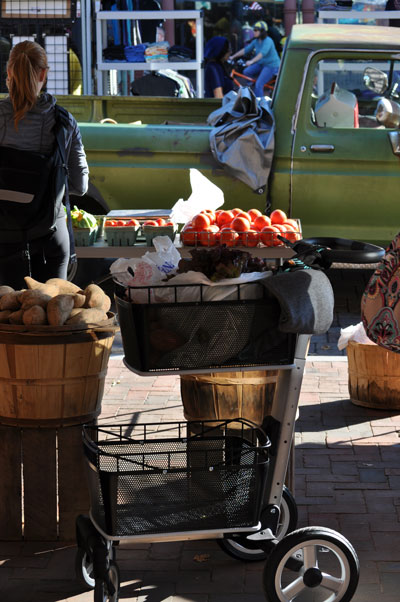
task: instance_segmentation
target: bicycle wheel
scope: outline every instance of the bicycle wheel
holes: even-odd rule
[[[350,602],[357,588],[359,576],[359,561],[354,549],[348,540],[335,531],[321,527],[309,527],[294,531],[281,540],[269,556],[264,568],[263,579],[265,596],[268,602]],[[300,564],[295,570],[286,567],[287,562],[294,559]]]
[[[258,561],[267,559],[267,553],[261,549],[251,548],[243,535],[234,535],[216,541],[226,553],[235,558],[244,561]],[[289,489],[284,486],[282,493],[282,497],[280,509],[280,516],[276,535],[276,539],[281,540],[288,533],[292,531],[296,528],[298,518],[298,514],[296,502]]]
[[[118,602],[119,598],[120,578],[119,568],[115,562],[111,560],[109,570],[109,577],[115,591],[113,593],[109,592],[106,584],[103,580],[99,579],[95,581],[94,594],[94,602]]]

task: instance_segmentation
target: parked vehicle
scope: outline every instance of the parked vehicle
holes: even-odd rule
[[[276,120],[275,151],[268,193],[272,208],[279,207],[302,222],[304,237],[332,236],[385,244],[395,236],[400,224],[400,205],[397,199],[400,177],[396,119],[378,120],[375,115],[378,103],[382,97],[395,102],[399,99],[398,86],[400,70],[400,39],[395,28],[375,26],[310,24],[294,26],[285,48],[272,100],[272,106]],[[217,99],[200,99],[85,97],[73,96],[59,99],[78,119],[90,165],[91,186],[83,207],[95,214],[110,209],[170,208],[178,199],[190,196],[189,168],[194,166],[224,191],[226,205],[266,210],[266,194],[258,195],[242,183],[227,175],[214,159],[209,148],[210,127],[206,125],[207,115],[220,105]],[[114,119],[118,124],[98,122],[105,117]],[[395,105],[389,102],[389,113],[393,113]],[[130,123],[141,119],[141,124]]]

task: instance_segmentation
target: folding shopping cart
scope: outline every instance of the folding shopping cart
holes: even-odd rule
[[[228,297],[220,301],[209,301],[207,287],[196,286],[190,301],[182,299],[188,288],[168,285],[161,287],[129,287],[116,283],[116,300],[127,367],[140,375],[200,373],[232,371],[279,370],[271,411],[260,427],[243,420],[220,420],[151,425],[85,426],[84,445],[88,467],[91,499],[91,517],[81,516],[77,519],[77,573],[94,591],[95,602],[118,601],[119,575],[115,556],[116,542],[126,539],[149,542],[215,538],[228,553],[241,560],[266,560],[263,580],[266,600],[270,602],[334,602],[346,602],[352,599],[358,583],[359,563],[354,547],[340,533],[324,527],[309,527],[296,530],[297,512],[295,500],[284,484],[290,453],[300,392],[310,335],[282,332],[277,328],[280,310],[278,301],[259,283],[254,283],[251,295],[241,286],[233,287]]]

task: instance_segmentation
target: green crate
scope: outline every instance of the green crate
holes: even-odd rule
[[[104,228],[106,241],[109,246],[131,246],[135,245],[137,237],[138,231],[141,228],[138,226],[110,226]]]
[[[94,217],[96,218],[97,226],[95,236],[95,242],[101,238],[104,234],[104,225],[106,217],[105,215],[95,215]]]
[[[73,228],[74,240],[76,246],[91,246],[94,244],[96,237],[96,232],[97,228]]]
[[[157,236],[168,236],[174,242],[177,230],[176,226],[159,226],[143,225],[142,230],[145,237],[147,246],[152,246],[153,242],[153,238]]]

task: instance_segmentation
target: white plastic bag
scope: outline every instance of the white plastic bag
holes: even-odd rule
[[[356,325],[352,325],[340,330],[340,336],[337,345],[339,350],[342,350],[346,348],[350,340],[354,341],[361,344],[369,344],[374,345],[376,344],[367,337],[362,321]]]
[[[211,281],[207,276],[200,272],[190,271],[176,275],[165,283],[164,289],[157,289],[154,298],[154,302],[159,303],[167,303],[177,301],[180,303],[187,302],[211,301],[252,299],[261,298],[263,294],[263,290],[259,285],[260,281],[270,276],[273,272],[259,272],[243,273],[239,277],[235,278],[224,279],[217,282]],[[175,292],[175,285],[180,285]],[[238,298],[238,285],[240,285],[239,296]],[[181,286],[185,284],[189,286]]]
[[[192,191],[190,197],[186,201],[179,199],[172,208],[170,218],[173,222],[177,223],[184,224],[191,220],[196,214],[205,209],[216,210],[224,204],[224,195],[220,188],[207,179],[198,169],[190,168],[190,180]]]
[[[158,236],[153,239],[154,252],[146,252],[143,257],[127,259],[121,258],[115,261],[110,267],[110,271],[114,276],[117,281],[126,286],[138,287],[155,286],[161,285],[167,274],[172,274],[176,272],[181,256],[168,236]],[[148,292],[144,290],[142,291],[135,291],[135,302],[148,303]]]

